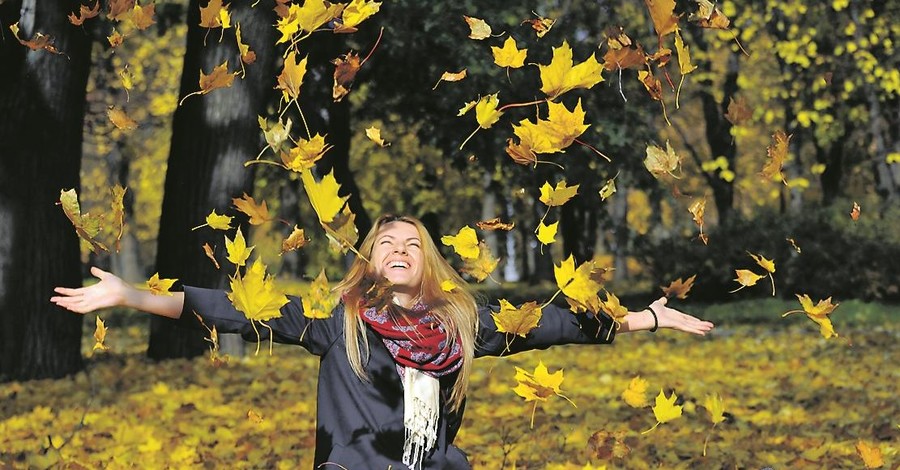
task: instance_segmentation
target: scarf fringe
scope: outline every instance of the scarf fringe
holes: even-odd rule
[[[421,468],[426,452],[433,448],[437,439],[438,410],[439,406],[439,380],[418,370],[407,367],[403,371],[404,397],[404,419],[405,435],[403,457],[403,463],[413,470]]]

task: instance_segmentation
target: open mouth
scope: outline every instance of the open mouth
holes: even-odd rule
[[[408,263],[400,261],[395,261],[388,263],[388,268],[393,269],[407,269],[410,267]]]

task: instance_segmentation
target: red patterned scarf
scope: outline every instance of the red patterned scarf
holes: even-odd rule
[[[392,314],[389,307],[379,311],[374,308],[360,308],[360,316],[381,338],[397,364],[419,370],[433,377],[440,377],[457,371],[462,366],[462,348],[458,335],[455,342],[448,345],[448,337],[445,329],[428,310],[425,305],[418,303],[409,311],[415,316],[411,320],[401,315]]]

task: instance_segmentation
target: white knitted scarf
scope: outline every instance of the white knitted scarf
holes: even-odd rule
[[[440,387],[438,379],[411,367],[405,367],[403,373],[404,401],[404,416],[405,436],[403,456],[403,463],[413,470],[419,469],[424,459],[425,453],[435,445],[437,438],[437,431]]]

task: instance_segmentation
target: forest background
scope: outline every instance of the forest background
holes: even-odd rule
[[[335,34],[344,18],[288,33],[272,27],[290,17],[290,2],[104,2],[89,4],[6,0],[1,2],[0,147],[0,377],[7,381],[61,377],[105,364],[95,356],[85,361],[82,317],[59,311],[46,300],[55,285],[81,285],[90,265],[109,269],[134,283],[144,283],[154,274],[188,284],[228,288],[230,271],[223,234],[235,241],[237,226],[287,291],[302,290],[323,270],[331,280],[341,277],[356,233],[365,233],[374,217],[387,212],[412,214],[424,219],[436,240],[495,217],[516,225],[508,230],[477,229],[491,273],[479,286],[487,300],[544,301],[558,289],[555,268],[569,258],[592,266],[607,288],[636,310],[676,279],[688,283],[686,310],[712,313],[720,323],[742,322],[741,311],[757,308],[765,330],[782,327],[781,313],[800,307],[816,321],[815,306],[796,303],[799,296],[842,304],[856,341],[808,337],[810,330],[783,329],[763,339],[762,346],[776,348],[787,338],[822,352],[854,344],[854,352],[876,364],[896,362],[895,324],[900,252],[900,57],[897,53],[899,2],[726,2],[706,12],[703,2],[460,2],[387,1],[355,27]],[[134,355],[146,345],[152,359],[191,358],[208,351],[204,337],[154,318],[143,334],[116,353]],[[896,404],[876,423],[869,414],[887,405],[865,401],[848,442],[896,442]],[[544,70],[566,42],[579,68],[596,59],[598,73],[576,78],[571,89],[550,90]],[[561,124],[565,144],[542,153],[524,121],[547,122],[558,105],[582,121]],[[311,187],[324,184],[330,174],[346,201],[330,217],[309,203]],[[33,425],[37,449],[0,451],[0,462],[62,455],[59,441],[45,440]],[[6,419],[63,416],[21,399],[2,411]],[[498,66],[492,47],[501,48],[509,37],[528,57],[520,66]],[[234,203],[245,195],[267,203],[268,216],[256,221]],[[68,218],[57,202],[74,187],[84,213]],[[796,445],[817,451],[801,458],[821,464],[830,444],[813,439]],[[225,232],[204,225],[212,211],[235,217]],[[305,56],[302,84],[278,78]],[[747,346],[721,337],[714,350],[746,353]],[[484,456],[508,445],[512,430],[478,451]],[[898,377],[870,372],[877,395]],[[305,247],[285,249],[282,242],[302,227]],[[578,185],[576,196],[554,200],[543,184],[559,190]],[[114,185],[126,188],[120,210],[109,210]],[[471,273],[471,264],[447,246],[448,260]],[[667,355],[666,348],[638,342],[631,350]],[[577,367],[563,353],[550,369]],[[222,346],[230,355],[242,354],[239,340]],[[505,450],[500,463],[529,461]],[[23,385],[13,381],[3,396],[17,397]],[[752,325],[722,334],[759,335]],[[634,370],[654,370],[633,356]],[[604,410],[611,422],[631,420]],[[588,395],[610,385],[583,386]],[[690,384],[690,372],[670,373]],[[85,412],[71,427],[86,427]],[[663,456],[642,452],[647,463]]]

